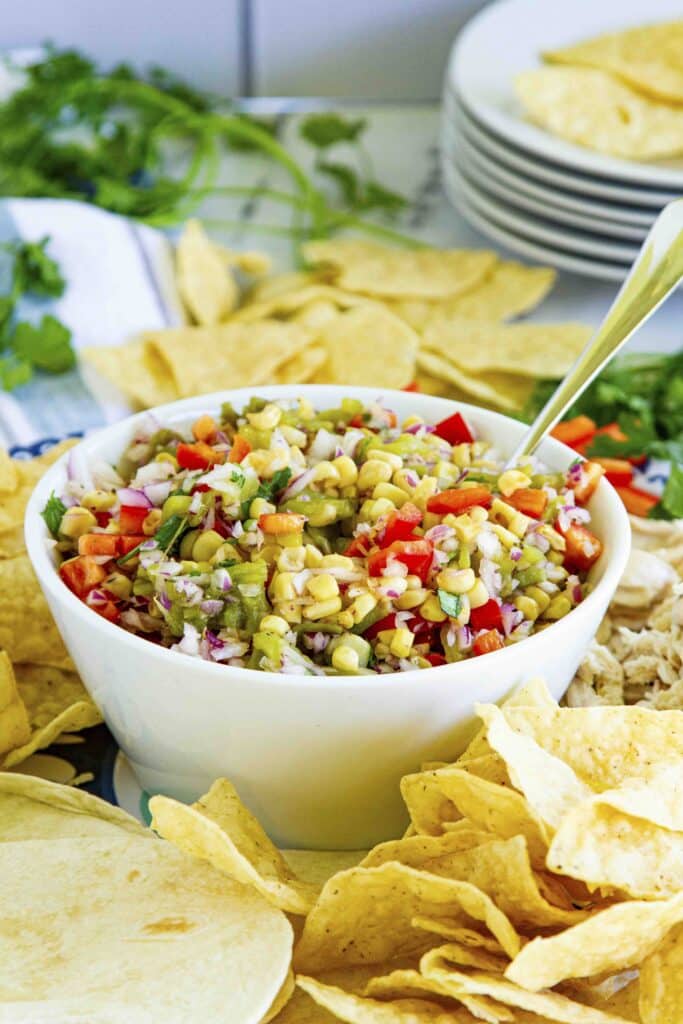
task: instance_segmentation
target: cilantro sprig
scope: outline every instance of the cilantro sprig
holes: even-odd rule
[[[52,491],[41,514],[50,532],[54,538],[58,537],[59,531],[63,517],[66,511],[66,507],[60,498]]]
[[[17,241],[6,243],[1,247],[11,256],[11,286],[8,294],[0,297],[0,388],[10,390],[29,382],[35,369],[50,373],[61,373],[71,368],[75,362],[75,356],[71,343],[71,331],[52,314],[45,314],[38,324],[17,320],[17,304],[24,295],[31,295],[41,298],[54,298],[63,295],[65,282],[58,264],[46,251],[50,240],[47,236],[37,241]]]
[[[243,519],[248,518],[251,503],[257,498],[261,498],[266,501],[270,501],[280,492],[286,487],[292,475],[292,470],[289,467],[276,471],[269,480],[261,481],[256,492],[249,498],[242,502],[241,507],[241,514]]]

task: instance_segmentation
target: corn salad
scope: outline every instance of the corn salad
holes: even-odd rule
[[[218,416],[201,415],[185,434],[151,424],[133,439],[116,467],[103,464],[73,472],[62,496],[52,495],[43,514],[62,558],[59,571],[64,583],[96,613],[149,640],[184,654],[229,665],[286,673],[358,675],[429,668],[492,652],[520,641],[563,617],[585,596],[587,572],[602,553],[602,543],[587,527],[590,517],[585,505],[600,480],[601,467],[578,459],[566,474],[549,473],[532,458],[511,470],[458,412],[433,426],[414,414],[401,422],[392,410],[347,398],[339,408],[317,411],[304,399],[274,402],[253,398],[240,414],[226,403]]]

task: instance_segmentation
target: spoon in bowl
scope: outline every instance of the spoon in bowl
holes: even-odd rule
[[[585,347],[563,380],[534,420],[509,461],[510,466],[516,464],[520,459],[533,453],[541,441],[602,369],[641,325],[645,323],[654,312],[683,279],[683,198],[665,206],[653,224],[629,273],[602,323]]]

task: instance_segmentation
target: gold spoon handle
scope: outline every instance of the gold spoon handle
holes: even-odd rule
[[[601,325],[586,345],[574,364],[534,421],[510,460],[510,465],[533,453],[541,441],[611,358],[664,301],[683,278],[683,198],[666,205],[653,224],[628,275]]]

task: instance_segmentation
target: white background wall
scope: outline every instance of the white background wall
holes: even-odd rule
[[[346,96],[387,99],[432,99],[438,96],[446,60],[454,34],[466,18],[483,4],[483,0],[291,0],[18,0],[5,0],[0,6],[0,50],[38,44],[46,40],[81,48],[108,65],[122,59],[141,64],[154,61],[180,73],[206,88],[230,95]]]

